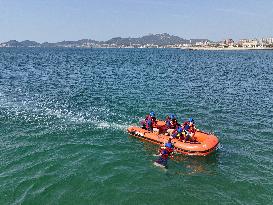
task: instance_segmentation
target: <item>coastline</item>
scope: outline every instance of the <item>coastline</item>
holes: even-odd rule
[[[9,46],[11,47],[1,47],[0,45],[0,49],[3,48],[57,48],[76,49],[74,48],[83,49],[177,49],[186,50],[205,51],[242,51],[246,50],[250,51],[265,50],[273,50],[273,47],[230,47],[223,48],[217,47],[85,47],[77,46],[73,47],[67,46],[57,46],[47,47],[35,46],[17,47]]]
[[[246,47],[229,47],[225,48],[213,47],[189,47],[186,49],[193,50],[201,50],[218,51],[232,51],[249,50],[273,50],[273,48],[265,47],[250,47],[252,48]]]

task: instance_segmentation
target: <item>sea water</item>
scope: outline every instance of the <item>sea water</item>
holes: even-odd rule
[[[188,51],[176,49],[96,49],[0,48],[0,204],[183,204],[273,204],[273,51]],[[221,145],[217,151],[207,157],[192,157],[180,155],[169,161],[167,172],[153,165],[158,147],[128,136],[126,128],[131,125],[138,125],[139,121],[150,111],[156,112],[157,117],[163,119],[168,114],[175,113],[180,122],[190,117],[194,118],[198,128],[208,132],[212,132],[219,137]]]

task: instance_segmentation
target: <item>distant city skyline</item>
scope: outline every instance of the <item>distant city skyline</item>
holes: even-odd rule
[[[224,0],[220,1],[214,0],[164,0],[83,0],[79,1],[75,0],[50,0],[46,1],[38,0],[0,0],[0,42],[4,42],[10,40],[33,40],[41,43],[46,41],[51,42],[56,42],[64,40],[77,40],[82,39],[107,40],[113,37],[140,37],[152,33],[167,33],[188,39],[193,38],[202,38],[217,41],[228,38],[232,38],[236,40],[243,38],[252,38],[273,37],[273,27],[270,21],[273,17],[273,1],[269,0],[258,1],[250,0]]]

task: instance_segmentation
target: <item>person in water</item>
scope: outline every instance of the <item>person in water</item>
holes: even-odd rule
[[[156,163],[166,168],[167,168],[167,166],[168,158],[172,155],[174,146],[173,145],[171,142],[171,139],[169,139],[167,143],[166,143],[164,147],[161,147],[160,151],[159,149],[159,158],[154,162]]]
[[[168,157],[169,157],[169,153],[165,148],[161,148],[159,152],[159,157],[155,162],[155,163],[160,165],[164,167],[167,167]]]
[[[167,143],[165,143],[165,146],[167,150],[170,154],[172,154],[174,150],[174,146],[172,142],[170,141],[172,140],[170,137]]]

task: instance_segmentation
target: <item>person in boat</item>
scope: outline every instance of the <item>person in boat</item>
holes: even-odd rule
[[[146,122],[146,129],[149,131],[153,132],[153,124],[151,119],[148,119]]]
[[[171,114],[170,117],[170,122],[168,128],[167,126],[167,131],[166,135],[170,135],[170,137],[176,128],[177,130],[177,128],[179,125],[177,121],[176,116],[173,114]]]
[[[153,112],[150,112],[149,116],[151,120],[154,127],[156,126],[156,124],[157,120],[156,122],[155,112],[151,111]]]
[[[175,138],[179,140],[179,141],[183,141],[185,140],[187,135],[187,131],[182,128],[184,127],[180,126],[175,130],[174,131],[172,135],[172,138]]]
[[[152,131],[159,132],[159,129],[157,127],[157,121],[155,116],[155,112],[151,111],[153,112],[150,112],[148,119],[148,121],[147,121],[149,125],[147,126],[149,127],[148,131],[154,132]],[[151,121],[151,125],[150,123]]]
[[[172,138],[178,138],[179,139],[183,130],[181,126],[177,127],[177,128],[173,130],[171,137]]]
[[[145,119],[141,121],[140,122],[142,129],[146,129],[147,120],[149,119],[149,115],[146,115]]]
[[[178,125],[179,127],[179,125],[176,118],[176,117],[173,113],[170,117],[171,118],[170,125],[170,129],[176,129]]]
[[[170,129],[171,125],[171,119],[169,115],[167,115],[165,120],[166,128],[166,129]]]
[[[140,123],[142,128],[145,129],[149,129],[147,128],[151,129],[151,124],[153,128],[154,127],[156,126],[156,119],[155,114],[152,110],[149,115],[146,115],[145,120],[141,121]]]
[[[183,127],[186,133],[185,137],[184,142],[189,141],[193,142],[197,140],[194,137],[195,133],[197,130],[195,126],[194,120],[191,118],[189,118],[189,120],[183,123]]]
[[[180,140],[181,142],[185,140],[187,135],[187,131],[183,129],[179,138],[179,142]]]
[[[186,120],[182,125],[184,129],[187,129],[191,131],[191,132],[195,132],[197,130],[195,126],[195,122],[194,122],[193,118],[189,118],[187,122]]]
[[[194,134],[189,132],[186,132],[184,140],[181,140],[185,143],[186,142],[196,142],[196,139],[194,138]]]
[[[191,118],[189,120],[189,128],[190,126],[189,130],[190,132],[195,133],[197,131],[194,120]]]
[[[171,130],[169,130],[171,126],[171,119],[169,115],[167,115],[165,121],[165,126],[163,130],[164,133],[165,131],[165,135],[169,135],[168,129],[169,131]]]

